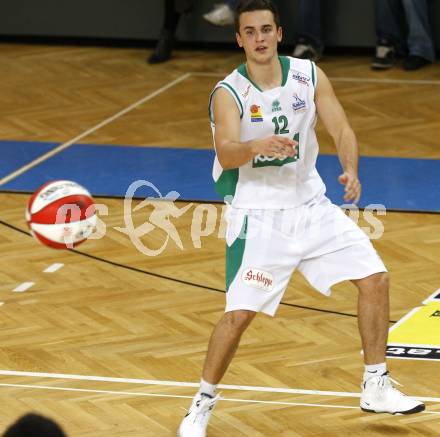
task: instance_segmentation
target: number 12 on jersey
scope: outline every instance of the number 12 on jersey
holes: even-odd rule
[[[289,129],[287,129],[288,124],[288,120],[286,116],[284,115],[279,115],[281,116],[276,116],[272,118],[272,121],[275,125],[275,135],[284,134],[285,134],[289,133]]]

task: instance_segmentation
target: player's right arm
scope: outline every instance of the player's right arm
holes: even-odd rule
[[[225,88],[218,88],[213,97],[213,112],[215,127],[215,135],[214,139],[217,157],[223,169],[228,169],[237,168],[243,165],[258,155],[281,157],[294,156],[297,142],[288,138],[274,135],[267,138],[248,141],[244,142],[240,142],[240,115],[238,107],[230,93]]]

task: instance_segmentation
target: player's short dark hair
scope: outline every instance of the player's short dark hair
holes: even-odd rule
[[[52,420],[34,413],[30,413],[21,417],[11,425],[7,429],[2,436],[3,437],[66,437],[66,435],[58,424]]]
[[[265,10],[272,12],[275,24],[278,29],[280,26],[280,18],[278,10],[275,4],[270,0],[240,0],[236,8],[235,13],[235,17],[234,21],[235,27],[235,32],[239,33],[240,17],[241,13]]]

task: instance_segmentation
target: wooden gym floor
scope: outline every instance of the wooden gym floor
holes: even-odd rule
[[[0,390],[2,401],[0,424],[2,429],[26,411],[35,411],[58,420],[69,436],[173,436],[196,388],[181,383],[198,383],[210,332],[224,310],[224,294],[217,290],[224,288],[224,241],[218,237],[222,205],[216,205],[216,233],[202,239],[202,248],[194,248],[190,233],[193,204],[185,215],[174,222],[183,241],[183,252],[172,241],[159,257],[141,255],[127,236],[113,227],[124,227],[123,199],[95,199],[108,206],[108,215],[101,217],[108,229],[104,239],[90,240],[73,252],[48,250],[27,235],[24,214],[28,194],[0,193],[0,279],[1,320],[0,341]],[[408,395],[431,398],[424,413],[408,417],[364,414],[358,408],[359,385],[363,369],[356,319],[356,293],[350,282],[337,285],[330,299],[318,294],[296,273],[275,318],[259,315],[244,336],[237,355],[222,383],[239,387],[224,389],[209,429],[209,436],[377,436],[382,435],[437,436],[440,417],[437,361],[389,360],[389,367]],[[177,52],[174,59],[165,65],[147,66],[145,50],[2,44],[0,127],[1,139],[66,143],[77,136],[80,143],[202,148],[211,148],[211,134],[207,116],[207,97],[214,84],[242,60],[239,52]],[[439,159],[440,68],[438,64],[411,74],[396,68],[382,74],[369,71],[369,57],[326,56],[319,65],[327,72],[357,134],[364,155]],[[391,273],[391,320],[396,322],[440,287],[440,219],[436,214],[390,212],[380,217],[386,233],[375,244]],[[84,132],[146,96],[151,96],[138,107],[90,133]],[[158,229],[142,238],[143,244],[158,249],[165,236]],[[322,152],[334,153],[329,137],[318,127]],[[135,224],[142,225],[149,212],[144,208],[134,214]],[[11,292],[19,283],[34,282],[34,286],[24,293]],[[42,271],[56,262],[65,266],[52,274]],[[291,388],[278,393],[275,388]]]

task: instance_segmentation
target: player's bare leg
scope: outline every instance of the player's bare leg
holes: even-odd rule
[[[180,425],[178,432],[178,437],[204,437],[206,434],[206,427],[212,411],[219,397],[215,392],[215,387],[222,378],[232,359],[236,351],[243,333],[256,315],[254,311],[240,310],[225,313],[215,327],[211,336],[209,344],[203,372],[203,377],[199,391],[194,398],[191,406],[187,414]]]
[[[389,318],[389,285],[388,274],[384,272],[382,273],[377,273],[359,280],[353,281],[358,288],[359,292],[358,303],[358,324],[363,346],[365,364],[370,364],[385,363],[386,346],[388,334]]]
[[[203,379],[212,384],[216,384],[220,381],[229,365],[238,347],[241,336],[256,315],[254,311],[238,310],[225,313],[214,329],[210,338],[207,355],[205,361],[203,372]]]
[[[406,396],[392,386],[386,367],[385,361],[389,319],[389,285],[388,274],[384,272],[374,274],[360,280],[353,281],[359,290],[358,307],[358,323],[364,352],[365,370],[360,405],[363,411],[380,413],[385,412],[393,414],[410,414],[422,411],[426,408],[423,403]]]

